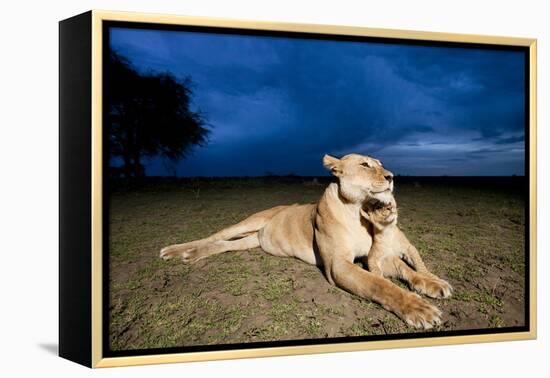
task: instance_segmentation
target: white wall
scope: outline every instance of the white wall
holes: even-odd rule
[[[550,29],[544,1],[420,1],[325,1],[273,0],[263,1],[229,0],[225,1],[191,0],[170,1],[121,0],[54,2],[2,1],[0,90],[1,95],[0,148],[2,178],[0,188],[1,250],[0,365],[3,377],[51,374],[74,377],[92,375],[91,371],[56,357],[53,351],[57,342],[57,98],[58,62],[57,21],[92,8],[225,17],[307,23],[321,23],[465,33],[535,37],[539,39],[539,209],[539,341],[375,351],[277,358],[126,368],[96,371],[97,376],[224,376],[288,376],[316,374],[320,376],[339,375],[379,376],[383,374],[438,377],[491,376],[541,376],[548,371],[549,346],[546,308],[549,280],[543,275],[548,266],[549,237],[542,230],[549,229],[549,202],[545,192],[548,188],[549,131],[546,127],[548,119],[550,54],[547,45],[550,40]]]

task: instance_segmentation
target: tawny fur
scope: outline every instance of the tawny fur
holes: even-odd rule
[[[391,203],[382,205],[367,203],[361,211],[362,216],[373,225],[373,244],[366,259],[369,271],[375,274],[392,278],[398,278],[406,281],[413,290],[433,298],[448,298],[452,292],[452,288],[450,284],[436,276],[427,269],[418,251],[410,242],[397,225],[398,214],[396,201],[392,199]]]
[[[382,276],[369,272],[354,264],[354,259],[368,255],[373,241],[372,228],[359,212],[365,202],[390,203],[393,199],[393,174],[384,168],[378,159],[351,153],[339,159],[325,154],[323,165],[338,178],[338,183],[330,184],[317,204],[280,206],[257,213],[237,224],[226,228],[204,239],[166,247],[161,250],[160,257],[167,259],[179,256],[186,263],[191,263],[211,255],[233,250],[243,250],[260,247],[266,252],[276,256],[293,257],[321,267],[330,283],[359,296],[378,302],[386,309],[395,313],[410,325],[421,328],[429,328],[440,323],[441,312],[416,294],[401,288]]]

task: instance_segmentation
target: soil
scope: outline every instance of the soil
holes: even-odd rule
[[[320,269],[295,259],[274,257],[256,249],[220,254],[187,266],[178,260],[164,261],[159,258],[159,250],[165,246],[201,238],[263,209],[282,204],[315,202],[327,185],[322,179],[292,178],[152,180],[140,183],[115,182],[110,197],[109,264],[109,337],[111,350],[124,350],[303,339],[313,339],[421,332],[408,326],[397,317],[372,302],[348,293],[329,284]],[[504,184],[496,179],[472,180],[396,179],[396,196],[400,210],[400,226],[420,252],[431,271],[451,283],[455,290],[451,299],[439,300],[427,299],[443,311],[443,324],[432,332],[521,326],[525,324],[525,239],[524,198],[518,178]]]

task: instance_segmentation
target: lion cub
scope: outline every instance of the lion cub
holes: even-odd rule
[[[367,258],[367,264],[370,272],[387,277],[395,277],[406,281],[413,290],[433,298],[445,298],[450,296],[452,292],[451,285],[430,272],[426,267],[418,251],[410,242],[397,225],[398,214],[396,201],[393,197],[389,204],[367,204],[366,209],[361,209],[361,215],[373,225],[373,243]]]

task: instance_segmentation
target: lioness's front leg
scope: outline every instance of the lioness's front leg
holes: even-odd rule
[[[416,294],[403,289],[381,276],[371,273],[348,261],[341,258],[336,258],[332,263],[330,274],[335,284],[341,288],[347,291],[378,303],[388,310],[393,312],[410,325],[419,328],[429,329],[441,323],[441,311],[437,308],[424,300]]]

